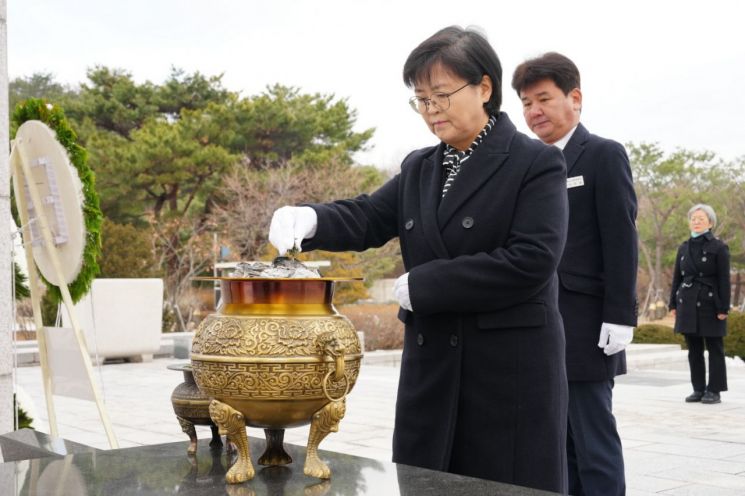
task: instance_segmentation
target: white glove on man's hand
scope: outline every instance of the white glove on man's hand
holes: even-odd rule
[[[300,250],[303,239],[311,238],[315,235],[317,226],[317,214],[313,208],[305,206],[300,207],[288,206],[284,206],[275,211],[272,218],[269,231],[269,240],[274,247],[278,250],[279,256],[283,256],[294,247]]]
[[[397,279],[394,285],[394,295],[397,300],[402,308],[409,311],[413,311],[409,293],[408,280],[409,273],[405,273]]]
[[[609,356],[624,350],[631,342],[633,338],[633,326],[629,326],[609,323],[602,323],[598,345],[599,347],[604,349],[604,353]]]

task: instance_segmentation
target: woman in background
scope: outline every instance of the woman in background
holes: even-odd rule
[[[727,245],[715,237],[711,232],[718,222],[713,207],[698,203],[689,210],[688,217],[691,237],[680,245],[676,257],[669,307],[675,317],[675,332],[683,334],[687,343],[693,393],[685,398],[685,402],[699,402],[707,404],[721,403],[720,393],[727,390],[727,383],[723,339],[727,331],[727,316],[730,304],[730,284],[729,253]],[[707,385],[704,346],[709,351],[709,379]]]

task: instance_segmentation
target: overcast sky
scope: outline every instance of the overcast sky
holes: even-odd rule
[[[245,96],[261,93],[268,85],[279,83],[343,98],[358,112],[356,129],[377,128],[369,151],[356,157],[362,162],[395,169],[409,150],[437,143],[420,119],[406,104],[412,92],[403,85],[401,73],[404,60],[415,46],[440,28],[453,24],[479,26],[494,46],[503,64],[503,108],[521,131],[529,133],[523,121],[519,101],[509,84],[514,67],[526,58],[556,50],[572,58],[581,70],[584,99],[582,122],[593,132],[623,142],[657,142],[668,151],[680,147],[696,150],[711,150],[728,160],[745,155],[745,36],[743,29],[745,3],[738,1],[660,1],[486,0],[411,1],[401,0],[313,0],[309,1],[255,0],[126,0],[8,0],[8,71],[11,79],[42,71],[52,73],[61,83],[76,84],[84,81],[86,69],[98,64],[129,70],[137,81],[163,82],[173,66],[210,75],[224,73],[224,86]]]

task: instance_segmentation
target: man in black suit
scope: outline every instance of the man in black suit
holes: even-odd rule
[[[523,103],[524,118],[529,127],[543,142],[562,148],[567,165],[567,186],[570,214],[567,242],[558,270],[560,283],[559,302],[566,335],[566,361],[569,384],[569,405],[567,445],[570,495],[625,495],[625,483],[622,447],[612,410],[612,390],[615,376],[626,373],[625,348],[632,340],[636,317],[637,235],[635,225],[637,205],[629,162],[623,146],[616,142],[590,134],[580,122],[582,99],[579,70],[570,59],[557,53],[547,53],[517,66],[511,83]]]

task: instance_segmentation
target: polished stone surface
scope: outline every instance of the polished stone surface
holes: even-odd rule
[[[256,467],[257,473],[254,480],[231,486],[224,481],[228,454],[223,451],[211,450],[206,443],[201,443],[196,455],[190,457],[186,452],[188,441],[115,450],[77,453],[62,457],[51,457],[0,464],[0,494],[7,495],[159,495],[164,494],[251,496],[269,495],[273,496],[396,495],[447,495],[542,496],[550,493],[349,455],[320,450],[321,457],[332,469],[332,479],[325,481],[303,475],[304,447],[286,444],[285,448],[294,461],[290,465],[278,467]],[[262,439],[250,438],[251,457],[255,464],[265,445]]]
[[[682,401],[691,391],[687,352],[675,346],[632,344],[627,351],[628,375],[618,377],[614,390],[614,412],[623,444],[628,496],[745,496],[745,363],[727,357],[728,390],[718,405],[689,404]],[[166,368],[168,364],[184,362],[174,358],[159,358],[151,362],[133,363],[114,363],[100,367],[95,374],[102,379],[102,392],[120,447],[129,447],[187,441],[174,415],[170,395],[183,376]],[[397,358],[389,356],[391,366],[363,364],[354,392],[347,397],[347,412],[338,432],[329,435],[320,445],[322,449],[385,461],[391,461],[396,394],[400,371]],[[108,450],[109,444],[94,402],[55,396],[60,436],[90,446]],[[40,367],[19,367],[16,373],[18,386],[23,388],[35,404],[35,428],[44,431],[48,429]],[[308,426],[286,430],[285,443],[304,446],[308,438]],[[201,443],[209,441],[210,429],[206,426],[196,426]],[[262,437],[261,429],[249,428],[249,436]],[[383,352],[400,356],[400,351]],[[378,352],[366,354],[365,361]]]
[[[32,429],[22,429],[0,435],[0,461],[7,462],[47,457],[63,457],[70,454],[100,451],[95,448],[71,441],[59,438],[54,438],[45,433],[39,432]]]

